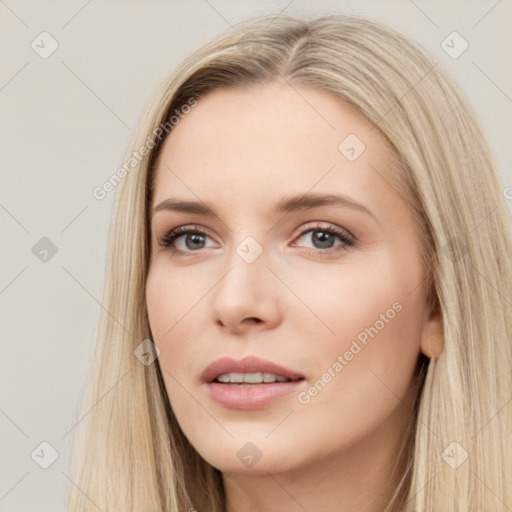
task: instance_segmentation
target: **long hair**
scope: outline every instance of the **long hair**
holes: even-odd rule
[[[512,228],[497,169],[478,120],[461,89],[430,53],[409,38],[368,18],[334,13],[314,19],[270,15],[249,19],[197,49],[164,81],[147,109],[127,155],[127,163],[110,182],[116,189],[102,309],[94,357],[73,445],[73,468],[68,503],[70,512],[123,511],[181,512],[195,509],[201,512],[225,512],[225,498],[221,472],[201,458],[178,426],[166,393],[158,361],[144,365],[134,352],[146,340],[152,340],[144,298],[150,248],[148,207],[152,199],[155,164],[165,138],[174,125],[211,90],[222,88],[246,88],[284,79],[289,85],[308,84],[329,93],[356,108],[387,139],[397,156],[398,184],[413,213],[421,239],[431,304],[443,318],[443,350],[439,356],[427,359],[417,397],[406,473],[388,510],[433,512],[502,511],[512,508],[512,379]]]

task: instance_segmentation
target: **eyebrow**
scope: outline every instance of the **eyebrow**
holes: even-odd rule
[[[365,206],[344,195],[332,194],[309,193],[301,195],[287,196],[282,197],[275,205],[273,209],[273,213],[278,214],[283,214],[295,211],[306,210],[324,206],[337,206],[348,207],[367,214],[376,219],[373,213]],[[153,213],[164,210],[168,210],[183,213],[196,214],[208,217],[217,217],[217,213],[207,204],[203,202],[190,201],[180,200],[176,198],[169,198],[156,205],[153,209]]]

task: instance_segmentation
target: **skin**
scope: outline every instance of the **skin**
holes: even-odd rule
[[[346,103],[316,88],[276,82],[243,90],[216,90],[205,96],[168,136],[157,164],[153,206],[172,196],[207,203],[217,212],[217,217],[163,210],[151,214],[151,256],[145,293],[153,340],[160,350],[159,360],[169,398],[181,429],[201,456],[223,473],[229,511],[383,511],[401,475],[391,473],[406,429],[410,421],[414,373],[420,351],[430,357],[442,331],[440,317],[431,314],[427,301],[419,240],[410,209],[392,185],[396,175],[383,135]],[[368,326],[372,326],[397,302],[403,307],[367,343],[307,404],[300,403],[295,392],[264,408],[246,411],[229,409],[211,401],[200,379],[202,370],[223,355],[239,359],[253,354],[304,374],[301,391],[310,389]],[[271,210],[280,197],[310,192],[343,194],[368,208],[374,216],[345,206],[330,205],[276,215]],[[173,244],[186,254],[173,254],[159,243],[171,229],[179,226],[197,227],[208,234],[195,242],[184,234]],[[337,148],[347,134],[355,134],[367,147],[355,161],[350,161]],[[254,238],[264,251],[253,263],[247,263],[235,250],[248,235]],[[357,241],[346,248],[336,234],[330,246],[314,235],[330,226],[348,231]],[[250,441],[262,453],[259,461],[249,468],[236,455]]]

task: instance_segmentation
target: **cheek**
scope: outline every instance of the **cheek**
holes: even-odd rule
[[[313,271],[298,273],[287,276],[290,287],[306,306],[309,312],[299,303],[291,310],[287,310],[289,315],[294,317],[294,322],[298,321],[306,331],[299,339],[310,339],[315,341],[315,347],[332,348],[337,351],[349,348],[352,340],[359,339],[363,344],[375,334],[375,327],[378,332],[389,330],[389,325],[395,323],[407,301],[406,294],[411,288],[404,284],[404,277],[398,277],[392,266],[394,262],[386,260],[385,254],[364,258],[355,258],[343,265],[319,267]]]
[[[309,418],[315,418],[325,424],[339,425],[343,423],[351,426],[348,431],[340,434],[340,442],[344,443],[344,436],[361,436],[377,427],[388,418],[409,413],[410,407],[403,405],[411,399],[409,395],[420,350],[421,312],[414,300],[403,300],[390,303],[389,298],[375,296],[375,301],[363,306],[354,301],[346,312],[346,317],[339,316],[335,328],[339,335],[333,344],[325,343],[319,351],[311,354],[318,372],[312,380],[311,385],[298,400],[303,406],[304,422]]]
[[[155,272],[148,274],[146,289],[146,302],[153,341],[160,351],[158,362],[162,375],[166,392],[176,418],[181,429],[197,443],[194,433],[201,438],[201,434],[215,428],[216,423],[211,421],[211,416],[205,413],[205,407],[193,397],[197,391],[194,387],[193,372],[195,368],[194,362],[201,361],[205,356],[199,345],[193,343],[193,339],[201,340],[201,326],[193,320],[201,307],[201,303],[197,304],[198,299],[197,292],[184,293],[176,276],[170,277],[169,272],[159,274]]]
[[[166,281],[157,270],[151,269],[147,276],[146,287],[146,299],[147,311],[152,334],[155,339],[153,340],[156,344],[161,339],[166,330],[171,327],[169,315],[165,312],[170,312],[174,310],[173,297],[169,293]]]
[[[188,383],[193,380],[194,361],[202,361],[205,357],[203,351],[204,345],[193,341],[204,339],[204,325],[200,325],[197,318],[206,318],[205,303],[199,299],[205,296],[211,286],[208,281],[194,278],[194,282],[180,278],[178,273],[165,264],[157,265],[150,267],[146,282],[146,301],[148,317],[153,341],[160,351],[158,360],[170,400],[177,393],[184,392],[180,384],[189,387]]]
[[[179,333],[186,315],[186,303],[180,290],[179,282],[173,273],[163,271],[157,265],[149,270],[146,285],[146,303],[149,322],[154,343],[160,350],[159,362],[162,369],[174,374],[174,366],[178,367],[179,359],[186,357],[184,350],[189,345],[185,343],[181,344],[180,350],[173,350],[173,346],[180,337]],[[166,381],[170,375],[162,373]],[[173,358],[169,357],[172,352]]]
[[[178,271],[164,261],[157,261],[150,267],[146,281],[146,305],[152,333],[156,340],[165,343],[175,338],[175,330],[182,320],[186,319],[190,314],[194,314],[193,308],[201,294],[201,288],[200,283],[194,283],[188,278],[184,280]]]
[[[308,337],[314,341],[315,351],[308,351],[307,365],[314,370],[310,391],[303,396],[303,403],[310,403],[319,415],[343,416],[343,411],[351,410],[366,413],[370,410],[384,412],[398,403],[397,396],[404,396],[411,383],[420,351],[421,332],[424,313],[423,290],[421,286],[412,291],[416,283],[421,282],[421,276],[414,262],[384,256],[375,259],[373,265],[343,267],[334,275],[315,274],[316,287],[312,287],[310,281],[299,292],[306,295],[308,307],[317,315],[308,315],[299,320],[304,332],[312,334]],[[334,403],[341,405],[334,408],[325,406]]]

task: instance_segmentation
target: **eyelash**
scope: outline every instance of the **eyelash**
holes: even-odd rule
[[[343,242],[334,248],[330,248],[325,250],[306,248],[303,249],[306,253],[316,255],[332,255],[333,253],[344,252],[355,244],[355,238],[347,232],[332,225],[326,227],[319,225],[308,228],[300,232],[297,237],[299,239],[307,233],[318,231],[335,235]],[[182,226],[171,230],[161,239],[160,244],[173,254],[182,255],[189,255],[195,252],[199,252],[199,250],[195,251],[184,251],[171,246],[177,239],[186,234],[199,234],[211,238],[207,233],[199,229],[195,226],[193,229],[189,226]]]

